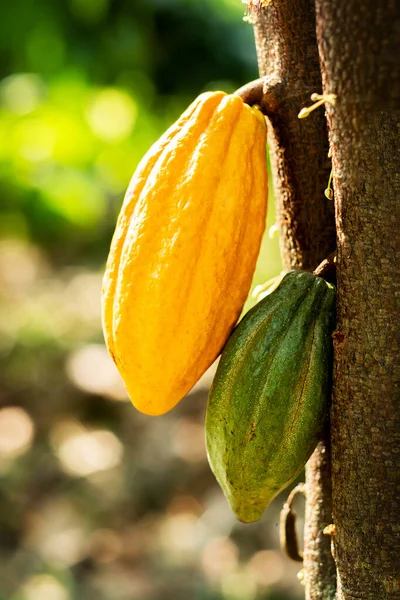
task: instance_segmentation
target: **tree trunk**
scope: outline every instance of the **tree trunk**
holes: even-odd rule
[[[338,284],[338,317],[335,346],[334,396],[331,414],[334,538],[334,546],[338,577],[337,600],[364,599],[375,600],[400,598],[400,507],[399,322],[398,298],[400,294],[398,245],[400,226],[398,200],[400,196],[400,76],[400,11],[394,0],[317,0],[317,31],[325,93],[337,94],[336,105],[327,109],[333,158],[338,244],[337,274]]]
[[[334,394],[331,415],[331,426],[333,522],[331,514],[329,439],[319,445],[306,468],[307,492],[304,561],[306,598],[310,600],[350,599],[381,600],[400,598],[400,479],[398,465],[400,450],[399,391],[399,281],[397,276],[396,243],[400,228],[397,200],[400,194],[399,106],[400,18],[396,0],[316,0],[316,24],[314,2],[307,0],[274,0],[253,16],[260,73],[265,79],[264,94],[270,109],[270,143],[284,266],[312,269],[334,248],[334,226],[330,205],[322,196],[328,177],[326,124],[322,109],[300,123],[296,117],[311,93],[320,91],[322,71],[323,92],[337,95],[336,106],[326,105],[333,158],[338,255],[338,322],[335,334]],[[324,527],[334,522],[326,531],[331,532],[336,566],[332,559],[330,535],[324,534]]]
[[[329,149],[326,122],[322,111],[314,113],[312,118],[299,120],[298,113],[303,106],[309,103],[310,96],[313,92],[320,91],[322,86],[315,30],[315,14],[313,1],[308,0],[278,0],[261,11],[254,23],[254,27],[260,74],[265,80],[265,93],[273,91],[275,103],[270,115],[269,145],[273,170],[274,188],[277,207],[277,219],[281,234],[281,252],[285,268],[313,269],[336,248],[333,206],[324,196],[330,170]]]
[[[277,0],[253,16],[253,20],[260,74],[265,80],[264,91],[270,123],[269,144],[273,173],[278,222],[281,235],[281,252],[284,267],[312,270],[336,248],[333,203],[325,198],[324,191],[327,186],[331,165],[328,155],[329,148],[326,121],[322,108],[303,121],[298,119],[299,109],[309,104],[312,93],[321,91],[322,85],[315,27],[315,9],[312,0]],[[307,466],[306,473],[306,517],[304,559],[304,579],[307,600],[331,600],[335,597],[336,581],[335,565],[331,554],[331,538],[323,533],[325,527],[331,523],[331,490],[329,444],[328,440],[319,444]]]

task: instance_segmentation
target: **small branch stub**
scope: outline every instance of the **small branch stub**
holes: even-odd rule
[[[336,269],[337,255],[337,251],[334,251],[325,259],[321,262],[313,272],[313,274],[326,280],[331,283],[336,283]]]
[[[305,483],[300,483],[290,493],[280,513],[280,541],[281,547],[292,560],[299,562],[303,562],[303,553],[299,550],[296,529],[296,513],[292,507],[293,501],[298,494],[303,494],[305,497]]]

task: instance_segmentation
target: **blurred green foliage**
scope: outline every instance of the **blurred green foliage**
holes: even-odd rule
[[[211,372],[171,414],[153,420],[134,411],[104,347],[101,332],[99,302],[102,271],[123,195],[136,165],[147,149],[201,91],[212,89],[233,90],[257,76],[252,29],[242,21],[243,7],[239,0],[131,0],[41,0],[21,0],[2,11],[0,28],[0,354],[2,366],[0,392],[0,600],[256,600],[282,600],[301,596],[296,570],[279,552],[277,538],[279,499],[260,523],[245,527],[234,520],[208,468],[204,446],[203,415]],[[280,271],[278,242],[265,237],[254,283],[259,283]],[[274,223],[274,208],[271,200],[267,227]]]
[[[0,44],[3,79],[0,90],[0,124],[2,135],[0,146],[2,211],[1,230],[23,235],[45,247],[56,260],[102,263],[124,191],[135,166],[151,144],[202,90],[222,88],[228,92],[257,75],[251,29],[243,24],[241,3],[231,0],[209,2],[175,1],[126,2],[103,0],[70,0],[66,2],[23,0],[23,4],[12,2],[3,15]]]

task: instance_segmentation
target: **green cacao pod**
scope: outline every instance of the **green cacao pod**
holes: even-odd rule
[[[206,419],[206,443],[210,465],[236,516],[243,522],[251,522],[259,519],[269,503],[300,473],[319,440],[329,402],[332,358],[332,333],[335,321],[335,288],[324,280],[307,272],[291,271],[286,273],[278,287],[250,310],[234,330],[223,351],[209,397]]]

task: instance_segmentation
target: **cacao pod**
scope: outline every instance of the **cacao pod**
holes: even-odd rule
[[[133,404],[144,413],[158,415],[167,412],[187,393],[219,354],[240,314],[249,290],[265,225],[267,188],[265,119],[260,111],[245,104],[240,97],[214,92],[202,94],[148,152],[134,174],[125,198],[112,242],[103,282],[102,299],[103,325],[107,347],[119,370]]]
[[[306,272],[291,271],[284,276],[279,286],[248,312],[233,332],[223,351],[209,396],[206,419],[206,443],[210,465],[234,512],[241,521],[248,522],[257,520],[271,501],[300,473],[319,440],[329,400],[332,356],[332,334],[335,318],[335,288],[323,279]]]

